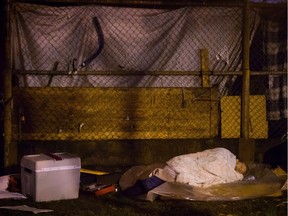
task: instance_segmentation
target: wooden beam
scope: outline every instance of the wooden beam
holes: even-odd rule
[[[250,44],[249,46],[250,40],[250,0],[245,0],[245,4],[243,8],[243,38],[242,36],[243,49],[242,47],[243,53],[242,68],[243,72],[242,81],[241,107],[241,138],[239,144],[239,157],[242,161],[249,162],[254,162],[255,149],[254,144],[249,138],[249,121],[250,117],[249,108],[250,100],[249,102],[250,94],[250,63],[249,65],[250,57]]]
[[[208,50],[206,49],[201,49],[200,51],[200,55],[201,71],[201,75],[202,87],[210,87],[210,80],[209,69],[209,65]]]
[[[4,133],[4,167],[8,167],[17,163],[17,145],[12,143],[12,113],[13,109],[12,92],[12,49],[12,8],[11,9],[12,3],[8,0],[7,0],[5,7],[6,34],[6,38],[5,42],[6,44],[5,51],[6,51],[5,55],[6,59],[5,58],[6,65],[5,63],[4,78]]]

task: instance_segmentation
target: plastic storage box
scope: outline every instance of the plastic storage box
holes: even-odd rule
[[[31,196],[35,201],[40,202],[58,200],[70,199],[74,199],[78,198],[79,194],[80,176],[81,162],[80,158],[73,155],[69,153],[56,153],[52,154],[47,154],[27,155],[22,157],[21,164],[21,190],[24,195]]]

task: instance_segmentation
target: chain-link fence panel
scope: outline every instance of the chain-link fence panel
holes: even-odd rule
[[[106,88],[30,88],[24,89],[20,88],[14,88],[15,99],[15,107],[18,107],[18,121],[14,125],[19,127],[14,129],[20,140],[71,140],[116,139],[147,139],[156,138],[160,139],[179,138],[205,138],[216,137],[218,132],[218,104],[217,100],[218,96],[216,89],[206,88]]]
[[[259,76],[251,76],[251,94],[265,95],[266,99],[266,104],[268,127],[268,136],[272,138],[287,138],[287,6],[282,7],[270,8],[252,8],[259,13],[260,21],[252,41],[250,53],[250,67],[252,71],[257,71]]]
[[[104,6],[99,5],[65,6],[59,7],[33,4],[15,3],[15,19],[13,31],[14,55],[14,131],[15,139],[27,140],[31,139],[38,140],[122,139],[185,138],[208,138],[219,137],[226,138],[223,134],[225,128],[229,129],[227,138],[239,137],[240,129],[240,113],[239,113],[242,76],[230,75],[241,70],[242,54],[242,7],[213,7],[193,6],[169,8],[151,8]],[[259,45],[259,35],[265,32],[262,28],[263,17],[259,11],[253,9],[250,14],[251,30],[251,65],[259,66],[259,58],[253,57],[264,48]],[[209,86],[203,86],[201,52],[202,48],[208,50],[208,59],[206,67],[210,71],[221,72],[221,75],[209,75]],[[252,107],[261,108],[261,112],[251,110],[251,112],[261,113],[260,119],[267,114],[265,104],[263,112],[263,95],[257,86],[255,91],[259,93],[259,99],[261,106],[257,105],[258,98]],[[231,106],[224,101],[226,96],[235,96],[235,103]],[[231,126],[232,119],[222,117],[221,112],[234,117],[235,125]],[[263,124],[253,120],[253,125],[259,124],[261,129]],[[263,138],[263,132],[255,138]]]
[[[53,7],[25,4],[17,4],[15,16],[16,20],[15,37],[15,70],[37,70],[37,76],[42,71],[51,71],[57,63],[57,71],[72,73],[98,72],[104,74],[117,73],[126,74],[130,72],[136,73],[141,75],[145,72],[170,71],[200,71],[199,58],[199,49],[205,48],[209,50],[211,70],[220,70],[224,68],[236,69],[241,59],[238,53],[241,48],[241,8],[231,8],[217,7],[213,8],[199,7],[185,7],[177,9],[150,9],[96,6],[68,7]],[[42,86],[43,82],[29,80],[28,86]],[[65,86],[64,82],[51,83],[52,86]],[[93,80],[89,82],[94,86]]]

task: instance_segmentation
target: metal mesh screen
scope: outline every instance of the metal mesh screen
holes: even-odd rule
[[[168,77],[146,78],[129,76],[122,79],[115,77],[110,78],[106,76],[100,77],[95,75],[109,75],[113,74],[128,75],[135,74],[139,75],[150,74],[155,75],[163,73],[171,75],[176,72],[200,71],[199,50],[204,48],[209,50],[209,65],[212,70],[238,70],[241,59],[239,53],[241,46],[241,8],[230,8],[218,7],[214,8],[196,7],[186,7],[178,9],[152,9],[94,6],[70,7],[53,7],[25,4],[18,4],[16,12],[16,29],[15,68],[20,73],[24,71],[34,71],[36,76],[19,77],[21,81],[21,85],[34,86],[57,86],[62,87],[73,86],[149,86],[153,85],[172,86],[199,86],[201,82],[194,77],[185,82],[186,76],[180,82]],[[50,74],[57,71],[59,76],[52,77],[40,76],[41,72]],[[79,77],[82,75],[94,75],[92,76]],[[77,76],[67,77],[68,74]]]
[[[252,41],[250,63],[251,70],[258,71],[258,76],[251,77],[251,94],[261,94],[266,96],[266,103],[268,127],[268,137],[273,138],[278,137],[287,138],[287,7],[280,7],[275,9],[267,8],[261,10],[256,8],[255,10],[258,10],[260,18],[260,22]],[[261,71],[268,71],[268,73],[264,76]]]
[[[240,112],[241,76],[230,75],[241,70],[242,48],[242,7],[204,7],[190,6],[171,9],[103,6],[99,5],[71,6],[59,7],[17,3],[15,7],[14,40],[14,71],[15,99],[14,122],[15,139],[118,139],[125,138],[136,139],[165,138],[209,138],[213,137],[236,138],[240,136]],[[287,66],[284,58],[287,52],[280,43],[285,36],[280,20],[272,18],[272,25],[268,14],[253,8],[251,15],[251,71],[285,71]],[[272,125],[280,124],[281,129],[287,116],[285,108],[285,96],[287,89],[283,82],[279,84],[283,95],[275,99],[271,98],[271,75],[251,77],[251,94],[260,96],[252,100],[251,113],[262,114],[251,120],[251,132],[253,138],[266,138],[269,133],[273,134]],[[209,71],[220,72],[209,76],[210,87],[203,87],[201,72],[202,68],[200,49],[205,49],[209,52],[207,64]],[[269,41],[275,41],[267,34],[276,28],[280,31],[276,40],[281,53],[280,62],[272,59],[270,52]],[[270,115],[278,106],[280,115],[273,122]],[[259,83],[259,77],[265,81]]]

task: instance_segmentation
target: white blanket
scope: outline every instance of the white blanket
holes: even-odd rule
[[[166,181],[174,181],[187,184],[198,187],[208,187],[217,184],[224,183],[228,183],[244,179],[243,178],[243,175],[235,171],[236,161],[236,156],[228,150],[223,148],[214,148],[216,149],[211,149],[200,152],[188,154],[177,156],[167,161],[167,166],[163,169],[157,169],[153,171],[153,174]],[[172,169],[175,172],[174,177],[171,171]]]

